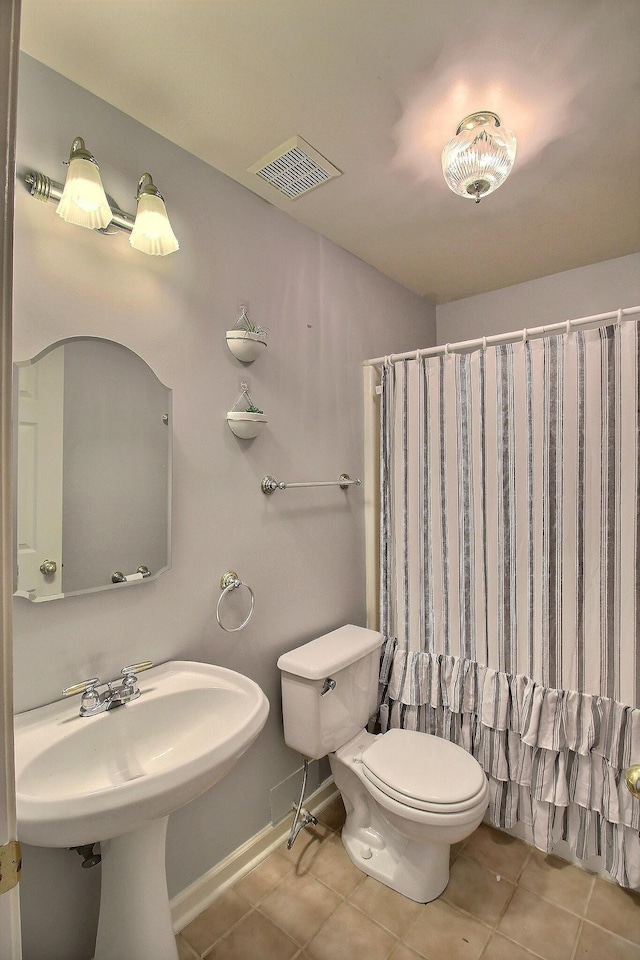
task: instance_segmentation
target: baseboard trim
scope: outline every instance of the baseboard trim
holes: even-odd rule
[[[195,881],[170,901],[171,914],[174,931],[177,933],[209,906],[230,887],[246,874],[284,842],[290,831],[293,818],[293,813],[274,826],[269,825],[251,838]],[[338,795],[338,791],[332,778],[328,778],[305,802],[305,808],[317,816]]]

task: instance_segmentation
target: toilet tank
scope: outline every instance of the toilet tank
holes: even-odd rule
[[[336,750],[363,729],[377,708],[379,664],[382,636],[379,632],[353,625],[345,625],[282,655],[277,662],[281,673],[284,732],[286,744],[310,759],[318,759]]]

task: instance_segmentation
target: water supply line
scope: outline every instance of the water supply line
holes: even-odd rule
[[[308,758],[304,758],[303,765],[303,773],[300,796],[297,805],[292,805],[292,809],[296,810],[287,842],[287,850],[291,850],[296,839],[300,831],[310,824],[315,826],[318,822],[317,818],[308,811],[302,807],[307,784],[308,772],[310,761]],[[301,813],[303,815],[301,821],[300,818]]]

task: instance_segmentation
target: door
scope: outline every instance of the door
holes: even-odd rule
[[[62,501],[64,350],[56,349],[41,357],[37,363],[27,363],[18,367],[17,388],[18,416],[17,473],[19,480],[16,490],[17,508],[17,593],[33,600],[48,600],[62,595]]]

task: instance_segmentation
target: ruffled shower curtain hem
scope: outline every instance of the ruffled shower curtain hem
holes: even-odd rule
[[[403,649],[392,637],[385,644],[380,673],[381,692],[380,721],[383,730],[393,727],[416,729],[452,740],[471,753],[483,767],[490,784],[489,818],[495,826],[508,829],[522,821],[529,826],[535,845],[548,853],[562,839],[578,859],[600,856],[607,871],[623,887],[640,888],[640,807],[624,785],[624,770],[640,752],[640,710],[601,696],[546,687],[528,677],[498,671],[464,658]]]

